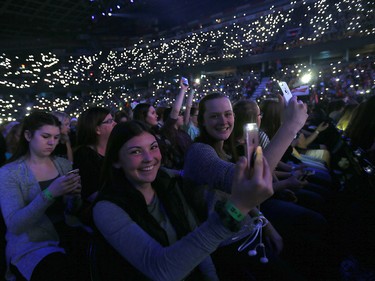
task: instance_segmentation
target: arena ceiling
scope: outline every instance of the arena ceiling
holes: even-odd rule
[[[156,34],[161,31],[185,26],[192,22],[206,19],[213,15],[233,11],[238,7],[255,3],[260,3],[264,1],[243,0],[116,0],[0,0],[0,52],[16,52],[46,50],[80,51],[84,52],[126,46],[132,39],[149,34]]]

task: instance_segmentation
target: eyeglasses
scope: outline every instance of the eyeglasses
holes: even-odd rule
[[[261,112],[257,115],[262,118],[263,116],[263,112]]]
[[[101,124],[112,124],[114,121],[114,119],[110,118],[112,119],[108,119],[106,120],[101,122]]]

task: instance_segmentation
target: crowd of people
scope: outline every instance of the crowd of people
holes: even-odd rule
[[[283,65],[281,69],[271,74],[269,82],[259,96],[253,95],[265,76],[260,70],[238,70],[234,68],[226,73],[219,73],[193,74],[189,77],[191,81],[191,87],[195,89],[196,93],[193,99],[193,104],[195,104],[208,93],[215,91],[225,93],[234,101],[243,98],[256,98],[258,103],[270,94],[278,91],[278,87],[274,80],[287,81],[292,89],[297,86],[303,74],[309,74],[314,78],[308,83],[311,99],[320,102],[326,102],[332,99],[350,97],[358,99],[373,92],[375,72],[373,62],[375,54],[371,53],[367,55],[360,55],[349,61],[339,60],[330,63],[324,62],[311,65],[306,63],[301,63],[289,65]],[[3,126],[12,121],[18,121],[33,108],[49,111],[63,111],[76,118],[91,105],[98,105],[109,108],[113,114],[118,110],[133,107],[138,103],[146,102],[160,106],[171,106],[175,98],[174,94],[178,89],[178,77],[165,77],[167,78],[151,79],[145,87],[111,86],[105,90],[78,93],[70,93],[61,95],[57,93],[46,93],[42,95],[4,95],[0,102],[3,110],[0,114],[1,125]]]
[[[76,118],[59,111],[34,110],[18,122],[10,122],[2,132],[5,147],[0,175],[2,179],[0,202],[3,221],[4,253],[3,272],[8,280],[89,280],[94,277],[103,280],[350,280],[359,274],[375,278],[373,259],[351,250],[356,241],[335,239],[337,235],[364,235],[361,231],[348,228],[346,219],[336,220],[343,212],[371,218],[374,210],[370,207],[358,210],[353,206],[342,207],[346,191],[341,189],[338,171],[346,174],[345,168],[334,162],[340,153],[338,146],[343,136],[362,149],[369,160],[374,162],[375,135],[374,120],[371,116],[375,99],[373,92],[364,95],[338,94],[329,102],[306,99],[306,103],[294,96],[288,103],[278,92],[269,93],[259,102],[244,96],[228,96],[221,89],[197,98],[197,92],[181,79],[171,106],[142,102],[115,112],[106,107],[90,106]],[[363,67],[352,71],[357,79],[374,74]],[[342,73],[348,83],[341,87],[349,89],[351,84],[359,82],[350,79],[351,70]],[[244,129],[249,123],[256,132],[251,142]],[[363,242],[370,248],[374,243],[368,239]],[[369,192],[360,200],[371,200]]]
[[[1,97],[0,127],[0,197],[1,219],[0,247],[1,255],[0,274],[8,281],[77,280],[87,281],[126,280],[328,280],[375,280],[375,261],[371,251],[375,246],[373,239],[375,171],[375,120],[372,115],[375,104],[375,66],[373,53],[331,63],[282,65],[280,60],[271,72],[233,67],[226,72],[190,74],[188,80],[178,77],[150,78],[146,87],[127,87],[124,81],[214,62],[225,61],[352,36],[372,35],[374,14],[368,1],[308,1],[285,4],[255,14],[236,16],[196,32],[146,42],[142,39],[132,47],[78,58],[60,58],[54,54],[31,55],[25,60],[0,55],[1,86],[22,89],[44,84],[50,89],[108,83],[108,89],[78,95],[72,92],[60,96],[46,92],[36,96],[11,94]],[[314,78],[309,84],[309,94],[286,101],[276,81],[286,81],[290,88],[298,88],[302,74],[308,74]],[[255,94],[265,77],[268,84]],[[296,31],[297,35],[287,34],[289,29]]]
[[[146,77],[151,74],[161,74],[187,67],[192,67],[220,61],[229,61],[244,58],[262,53],[288,49],[335,40],[346,38],[366,37],[374,34],[374,14],[369,1],[359,0],[352,3],[345,1],[296,1],[278,6],[267,7],[255,14],[239,14],[218,24],[181,35],[165,38],[161,36],[151,40],[141,39],[132,46],[107,52],[101,51],[91,55],[67,56],[55,54],[51,52],[39,54],[30,54],[26,56],[0,54],[0,69],[2,76],[0,85],[8,88],[27,89],[42,84],[48,89],[65,89],[72,87],[99,84],[124,82],[135,78]],[[297,28],[302,32],[288,37],[288,31]]]

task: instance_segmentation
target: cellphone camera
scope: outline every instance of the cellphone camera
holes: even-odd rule
[[[249,167],[253,167],[255,159],[256,155],[256,149],[259,144],[259,131],[258,127],[256,123],[248,123],[243,126],[245,140],[246,144],[245,151],[246,159],[247,157]]]
[[[188,86],[189,86],[188,79],[184,77],[181,78],[182,80],[183,85]]]

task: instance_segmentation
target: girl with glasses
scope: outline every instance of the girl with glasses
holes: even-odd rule
[[[99,189],[100,170],[102,165],[109,136],[113,128],[116,124],[110,112],[107,108],[99,107],[92,107],[83,112],[78,118],[76,146],[74,150],[74,160],[73,167],[80,170],[82,185],[82,197],[84,201],[84,210],[93,202]]]

